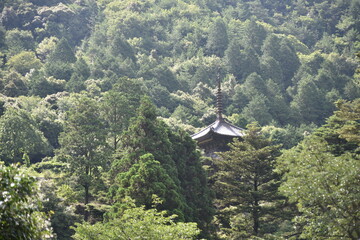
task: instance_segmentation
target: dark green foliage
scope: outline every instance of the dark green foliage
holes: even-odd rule
[[[261,0],[176,0],[145,1],[141,0],[2,0],[0,4],[0,117],[2,138],[0,150],[7,156],[5,161],[21,161],[29,155],[31,164],[46,157],[38,171],[44,181],[50,184],[44,191],[52,203],[47,203],[46,211],[53,210],[52,221],[57,239],[69,239],[74,230],[69,229],[76,219],[74,211],[87,216],[91,224],[102,220],[101,215],[110,208],[108,204],[121,205],[120,198],[131,194],[137,203],[151,205],[151,192],[156,192],[164,201],[158,208],[178,213],[182,220],[198,222],[200,229],[210,229],[209,224],[212,214],[210,194],[193,141],[181,129],[192,133],[214,121],[216,117],[215,111],[217,80],[222,80],[224,117],[243,127],[254,119],[264,126],[263,133],[287,149],[295,145],[333,113],[337,99],[346,99],[338,103],[343,112],[333,117],[314,134],[325,141],[326,148],[337,160],[352,162],[344,153],[357,151],[357,119],[343,120],[357,110],[348,102],[359,99],[360,91],[357,54],[360,50],[359,37],[359,0],[322,1],[318,0],[281,1]],[[223,228],[225,235],[235,238],[247,238],[246,232],[251,232],[250,215],[235,214],[238,209],[225,208],[223,215],[233,217],[223,220],[232,224]],[[263,233],[273,233],[262,238],[292,238],[282,234],[291,231],[292,225],[287,219],[263,227]],[[108,227],[117,233],[119,220],[106,225],[82,226],[80,232],[87,234]],[[148,94],[157,107],[147,104],[137,113],[140,96]],[[24,110],[26,114],[13,114],[11,124],[5,110],[11,106]],[[153,185],[147,167],[163,177],[165,183],[156,175]],[[17,144],[10,144],[9,136],[22,136]],[[314,156],[324,147],[315,144]],[[82,204],[84,195],[91,204],[86,207]],[[164,117],[164,122],[157,118],[155,112]],[[144,189],[136,188],[136,184],[144,184]],[[205,231],[200,237],[211,238]],[[272,222],[275,217],[261,220]],[[116,216],[122,218],[120,210]]]
[[[126,40],[124,37],[118,34],[117,33],[112,41],[110,48],[111,54],[113,54],[115,56],[120,56],[124,59],[128,58],[132,60],[134,62],[136,62],[136,60],[134,52],[131,46]]]
[[[60,135],[59,140],[61,147],[59,151],[60,156],[66,159],[70,166],[71,174],[76,174],[78,177],[78,183],[85,189],[84,198],[84,203],[89,204],[91,195],[90,191],[93,186],[95,180],[100,177],[100,172],[102,167],[105,167],[106,157],[106,144],[105,140],[106,134],[103,122],[100,118],[98,103],[94,100],[82,95],[74,95],[72,99],[73,104],[67,113],[67,118],[65,124],[64,131]]]
[[[187,134],[183,133],[172,133],[168,127],[161,121],[156,119],[155,109],[153,104],[147,99],[143,99],[138,110],[138,115],[132,122],[122,138],[121,149],[117,158],[113,163],[111,173],[118,176],[113,187],[112,193],[117,199],[126,196],[126,191],[138,203],[150,205],[152,194],[156,194],[164,200],[162,207],[170,212],[178,215],[180,219],[198,222],[203,230],[206,230],[206,226],[212,216],[210,192],[207,188],[207,184],[205,176],[200,163],[199,156],[195,149],[195,145]],[[141,183],[144,187],[139,189],[137,186]],[[158,174],[150,174],[150,170]],[[152,155],[143,155],[150,153]],[[160,176],[163,176],[160,182]],[[147,170],[144,166],[148,166]]]
[[[6,41],[5,39],[6,31],[3,26],[0,26],[0,49],[3,50],[6,46]],[[0,7],[1,10],[1,6]],[[1,5],[1,2],[0,4]]]
[[[338,156],[346,153],[347,152],[352,152],[356,151],[359,144],[358,136],[359,130],[359,124],[356,122],[359,118],[359,99],[357,99],[352,102],[348,102],[341,100],[336,103],[338,109],[333,116],[331,116],[323,126],[317,129],[314,133],[315,136],[317,136],[326,141],[328,151],[333,155]]]
[[[74,73],[76,73],[83,77],[85,80],[89,78],[91,73],[91,71],[88,64],[87,63],[82,57],[78,58],[74,65]]]
[[[86,79],[80,74],[76,72],[73,72],[71,75],[71,77],[67,83],[66,84],[66,90],[70,92],[80,92],[86,88],[85,85],[85,81]]]
[[[47,76],[52,76],[57,79],[69,81],[70,80],[73,73],[73,68],[70,63],[58,61],[49,61],[44,65],[45,69],[45,74],[46,72]]]
[[[254,48],[257,53],[259,54],[264,41],[267,35],[267,33],[264,27],[256,22],[253,18],[250,20],[246,21],[245,29],[245,33],[243,37],[244,44],[245,46]]]
[[[68,42],[65,38],[62,38],[57,44],[54,50],[49,56],[47,60],[47,62],[55,62],[74,63],[76,60],[76,58],[73,51],[70,46]]]
[[[300,61],[295,50],[293,48],[290,43],[288,43],[284,38],[280,43],[280,47],[279,51],[281,55],[281,57],[279,61],[283,75],[285,88],[291,85],[291,80],[296,72],[300,65]]]
[[[307,124],[312,122],[317,123],[321,123],[321,122],[326,114],[324,111],[324,103],[325,101],[323,93],[320,90],[314,83],[311,79],[307,78],[303,78],[299,84],[298,89],[297,95],[295,95],[293,100],[291,106],[303,119]]]
[[[360,99],[358,98],[351,102],[349,102],[341,100],[335,103],[338,109],[339,110],[335,112],[335,116],[339,118],[344,124],[337,132],[338,133],[339,133],[341,138],[346,139],[348,142],[356,144],[359,146],[360,144],[360,140],[359,136],[360,130],[360,122],[359,124],[360,116]]]
[[[142,94],[141,87],[142,87],[140,83],[126,78],[123,78],[114,85],[113,85],[112,89],[104,93],[101,104],[101,113],[107,124],[108,133],[110,144],[109,144],[116,152],[121,137],[121,133],[128,128],[130,118],[135,116],[136,112],[136,109],[140,102],[140,98]]]
[[[38,129],[38,126],[32,117],[26,111],[21,109],[7,108],[4,115],[1,116],[0,121],[0,129],[3,129],[0,133],[0,154],[2,159],[9,163],[12,162],[18,162],[22,161],[24,154],[29,155],[31,162],[37,162],[43,157],[51,152],[51,148],[48,142],[44,137],[43,133]]]
[[[185,209],[183,196],[179,194],[180,190],[178,185],[174,181],[168,174],[158,161],[155,160],[152,154],[145,154],[135,161],[138,163],[133,164],[128,171],[118,174],[116,181],[118,184],[118,188],[116,194],[118,201],[127,196],[137,200],[137,204],[145,205],[149,209],[153,203],[149,196],[156,195],[163,200],[162,209],[170,210],[170,212],[178,215],[178,219],[183,221],[185,217],[184,212]]]
[[[260,60],[260,72],[261,76],[265,79],[270,79],[282,86],[284,85],[284,77],[283,73],[282,68],[279,62],[274,59],[273,57],[264,55]]]
[[[270,123],[272,119],[272,117],[269,111],[270,110],[268,106],[269,105],[269,101],[265,95],[261,94],[256,94],[258,95],[253,96],[242,112],[242,115],[246,118],[248,122],[254,121],[258,121],[261,125],[266,125]]]
[[[50,77],[46,78],[45,74],[42,72],[38,71],[34,71],[28,76],[29,86],[29,95],[33,95],[42,97],[46,97],[48,95],[55,94],[55,93],[64,91],[65,84],[65,80],[58,80],[52,77]]]
[[[207,52],[210,55],[215,55],[221,57],[225,54],[224,53],[228,46],[228,38],[226,26],[222,19],[221,18],[217,18],[210,28],[209,34],[206,46]]]
[[[228,71],[236,77],[238,78],[236,79],[241,79],[242,77],[242,68],[241,63],[243,56],[241,55],[241,51],[240,44],[236,41],[231,41],[229,45],[225,52],[225,56],[224,57],[225,61],[225,65]]]
[[[221,233],[226,235],[228,239],[250,238],[252,236],[261,236],[275,232],[279,230],[275,227],[286,218],[286,209],[284,199],[277,191],[280,183],[280,175],[274,172],[273,165],[274,167],[275,159],[279,154],[280,145],[272,145],[270,141],[261,134],[261,129],[254,124],[247,126],[247,132],[242,141],[236,139],[230,145],[230,151],[219,153],[220,158],[214,158],[213,161],[217,170],[214,176],[214,188],[217,196],[216,205],[218,208],[218,213],[217,218],[223,227],[220,229]]]
[[[4,83],[3,82],[4,86],[1,92],[5,95],[11,97],[15,97],[19,96],[26,95],[28,91],[28,88],[24,80],[23,76],[22,76],[16,72],[12,71],[6,74],[3,79]]]
[[[30,31],[25,31],[17,29],[13,29],[6,32],[6,44],[10,55],[14,55],[19,53],[22,51],[33,51],[35,48],[35,42],[33,37]]]
[[[128,151],[131,157],[136,159],[129,159],[126,161],[122,161],[122,167],[117,170],[118,166],[114,169],[115,173],[121,171],[129,169],[134,162],[141,156],[147,153],[153,154],[155,159],[160,162],[172,178],[176,178],[176,174],[175,164],[172,160],[170,155],[172,150],[170,142],[168,138],[168,131],[165,127],[165,124],[161,121],[156,120],[156,112],[155,107],[148,98],[147,98],[142,101],[137,113],[139,114],[132,122],[122,138],[122,148]]]
[[[5,101],[2,99],[0,99],[0,117],[3,115],[6,109],[5,108]]]
[[[358,154],[359,148],[359,125],[356,121],[360,120],[359,101],[357,100],[352,102],[340,101],[337,104],[339,109],[327,121],[327,123],[317,130],[310,136],[306,138],[297,146],[290,150],[286,151],[282,157],[278,159],[277,169],[285,174],[285,181],[282,185],[281,189],[284,194],[288,196],[291,201],[296,202],[299,210],[301,214],[296,218],[295,222],[299,224],[301,233],[300,237],[307,238],[311,238],[315,237],[319,238],[336,239],[340,238],[357,239],[359,236],[359,215],[357,209],[359,205],[359,179],[358,172],[360,167]]]
[[[172,72],[165,66],[159,66],[152,70],[151,73],[150,72],[152,78],[157,80],[161,86],[164,86],[169,92],[173,92],[177,90],[179,90],[180,86],[176,78]]]

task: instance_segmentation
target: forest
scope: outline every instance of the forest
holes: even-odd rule
[[[63,240],[162,239],[174,240],[178,239],[327,240],[360,240],[360,0],[0,0],[0,240],[58,239]],[[223,117],[235,125],[245,129],[245,136],[230,143],[229,151],[217,153],[215,158],[206,157],[191,136],[216,120],[217,80],[222,82]]]

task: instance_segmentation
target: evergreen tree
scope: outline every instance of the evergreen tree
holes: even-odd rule
[[[349,102],[341,100],[336,103],[337,107],[339,110],[335,112],[335,116],[336,116],[341,119],[340,120],[344,122],[344,124],[337,132],[341,138],[346,139],[348,142],[358,144],[356,145],[360,146],[360,122],[359,124],[360,116],[360,98],[358,98],[351,102]]]
[[[283,126],[290,123],[294,122],[294,118],[286,99],[286,94],[284,97],[281,92],[281,88],[275,82],[270,79],[266,82],[268,94],[269,104],[269,112],[274,119],[280,124]]]
[[[226,26],[222,19],[218,17],[211,27],[209,33],[208,40],[206,46],[207,51],[209,55],[215,55],[219,57],[223,57],[224,53],[228,46],[228,38]]]
[[[100,118],[99,107],[96,101],[80,94],[78,95],[73,95],[72,100],[73,104],[67,113],[67,117],[64,126],[64,131],[60,135],[59,140],[61,147],[59,150],[58,154],[68,161],[70,168],[70,174],[78,177],[78,182],[84,189],[84,204],[88,204],[90,201],[91,193],[90,191],[93,186],[95,181],[100,177],[101,170],[105,167],[106,159],[106,143],[105,141],[106,133],[103,122]]]
[[[230,151],[219,153],[220,158],[212,159],[218,171],[214,174],[214,186],[216,193],[216,205],[218,208],[218,213],[217,217],[222,225],[221,233],[226,234],[227,239],[248,239],[252,236],[256,236],[260,237],[266,234],[277,232],[276,226],[285,219],[280,218],[283,207],[281,199],[285,199],[278,192],[278,187],[280,183],[280,176],[274,172],[274,167],[275,159],[279,154],[279,145],[272,145],[270,141],[261,134],[261,129],[254,124],[247,125],[247,132],[242,141],[236,139],[230,145]]]
[[[243,58],[240,64],[241,64],[243,71],[243,79],[247,78],[247,77],[253,73],[260,73],[260,66],[258,54],[256,52],[254,48],[250,47],[245,47],[244,51],[243,49],[242,51],[242,55],[241,55]]]
[[[240,44],[236,41],[235,40],[231,41],[227,49],[226,49],[224,57],[225,61],[225,65],[228,71],[232,74],[238,79],[240,80],[242,77],[242,68],[241,63],[242,59],[241,52]]]
[[[297,112],[302,118],[306,123],[320,123],[323,121],[323,117],[329,113],[324,113],[323,108],[324,110],[324,104],[325,98],[323,93],[316,85],[312,80],[310,76],[304,75],[300,82],[298,86],[297,93],[294,97],[293,101],[291,103],[291,108]]]
[[[269,99],[263,94],[260,93],[253,96],[250,100],[248,104],[246,105],[241,113],[248,122],[258,121],[261,125],[265,125],[269,124],[272,120],[273,119],[270,113],[269,103]]]
[[[276,82],[279,86],[282,86],[282,88],[285,88],[283,81],[284,78],[282,68],[280,65],[280,63],[270,56],[263,55],[260,60],[260,72],[261,76],[265,79],[271,79]]]
[[[130,118],[135,116],[136,112],[136,107],[139,105],[142,92],[141,89],[141,85],[137,82],[126,78],[122,78],[120,82],[115,84],[112,89],[104,93],[102,98],[101,105],[101,112],[107,124],[108,134],[110,139],[110,143],[109,145],[113,148],[114,152],[117,150],[122,132],[126,130],[129,125]]]
[[[68,42],[65,38],[61,38],[63,39],[60,39],[56,46],[54,50],[49,56],[47,60],[47,62],[56,62],[60,61],[61,62],[74,63],[76,62],[76,58],[75,55]]]
[[[74,71],[72,64],[76,62],[76,57],[68,42],[65,38],[62,38],[57,44],[55,48],[48,57],[45,66],[45,72],[46,72],[48,76],[52,76],[58,79],[63,79],[69,81]]]
[[[250,19],[252,20],[247,20],[245,24],[244,34],[243,38],[244,46],[254,48],[255,52],[260,55],[263,43],[267,36],[267,32],[263,26],[256,22],[254,18]]]
[[[25,31],[16,28],[6,31],[6,43],[9,55],[12,56],[17,54],[23,51],[34,51],[35,49],[35,43],[34,38],[31,32],[29,31]]]
[[[126,40],[125,38],[118,33],[119,34],[116,34],[110,45],[111,49],[111,53],[115,56],[120,56],[124,59],[130,58],[133,62],[136,62],[136,59],[134,51],[131,46]]]
[[[116,191],[124,192],[131,191],[125,183],[131,183],[127,179],[138,179],[145,185],[144,190],[148,189],[148,191],[136,190],[142,192],[141,197],[134,194],[132,196],[137,203],[151,203],[151,194],[158,194],[164,201],[164,208],[170,212],[178,215],[187,221],[197,221],[204,231],[212,216],[210,192],[207,187],[207,181],[200,163],[199,157],[194,144],[190,137],[184,133],[178,134],[172,133],[165,123],[156,118],[155,109],[154,105],[146,98],[141,101],[138,111],[138,116],[133,119],[128,129],[124,134],[122,138],[120,150],[117,157],[112,164],[111,174],[116,179],[110,193],[116,198]],[[149,174],[150,169],[146,170],[141,166],[149,166],[154,171],[161,175],[164,182],[160,182],[158,178]],[[148,152],[152,154],[153,158],[145,157]],[[117,197],[122,197],[127,194],[121,194]],[[123,186],[123,190],[120,190],[119,186]],[[142,158],[143,163],[139,163]],[[153,180],[149,182],[149,177]]]
[[[88,65],[84,59],[80,58],[74,63],[73,70],[70,80],[66,83],[66,89],[71,92],[79,92],[83,90],[85,90],[85,86],[84,82],[90,77],[90,69]]]
[[[25,81],[24,77],[19,74],[19,73],[12,71],[11,71],[5,75],[3,79],[4,83],[4,87],[2,91],[3,94],[9,97],[16,97],[24,95],[26,95],[28,91],[28,88]]]
[[[279,52],[280,50],[281,57],[280,61],[279,61],[283,75],[284,84],[285,88],[291,85],[291,80],[300,66],[300,61],[295,50],[293,49],[286,39],[282,39],[280,43],[280,47]]]
[[[136,199],[136,203],[144,206],[148,208],[152,207],[152,200],[149,196],[155,195],[162,199],[161,209],[165,209],[178,216],[178,220],[184,221],[185,217],[184,213],[185,207],[184,205],[185,201],[184,197],[180,194],[181,192],[179,187],[160,164],[160,162],[155,160],[152,154],[148,153],[148,154],[143,155],[136,161],[137,163],[133,164],[128,171],[120,173],[117,176],[116,183],[117,181],[116,199],[118,202],[127,196]]]
[[[264,41],[261,49],[263,54],[264,55],[273,57],[273,58],[279,62],[281,59],[282,58],[280,50],[280,38],[274,34],[269,34]]]

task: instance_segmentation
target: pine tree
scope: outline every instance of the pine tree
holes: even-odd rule
[[[218,18],[213,24],[210,29],[208,40],[206,46],[209,55],[215,55],[219,57],[223,57],[224,53],[228,46],[228,38],[226,26],[222,19]]]
[[[227,238],[232,239],[247,239],[253,236],[262,236],[276,231],[276,224],[284,220],[278,217],[282,207],[280,206],[282,197],[277,192],[280,181],[280,176],[272,170],[276,159],[279,154],[279,145],[272,145],[270,141],[261,134],[261,129],[254,124],[247,125],[247,132],[242,141],[236,139],[230,145],[230,151],[219,153],[220,157],[213,160],[216,167],[218,169],[214,176],[215,181],[214,186],[217,198],[215,202],[218,209],[218,213],[217,217],[223,225],[222,233],[227,233]]]
[[[237,41],[233,40],[234,41],[231,41],[227,49],[226,49],[224,57],[225,61],[225,65],[228,71],[232,74],[239,80],[242,78],[242,68],[241,63],[242,59],[241,52],[240,44]]]
[[[58,79],[61,79],[69,81],[74,71],[72,64],[76,62],[76,57],[74,53],[69,44],[65,38],[62,38],[57,44],[54,50],[49,56],[47,59],[45,66],[45,72],[46,72],[48,76],[52,76]]]
[[[84,189],[84,204],[88,204],[90,201],[91,192],[90,191],[96,179],[100,177],[101,169],[105,167],[106,159],[106,143],[105,141],[106,133],[103,122],[100,118],[99,108],[97,102],[83,95],[77,94],[72,98],[73,104],[68,112],[64,127],[64,131],[60,135],[59,140],[61,147],[59,150],[58,155],[63,156],[68,162],[70,166],[71,174],[78,176],[78,182]]]
[[[47,60],[47,62],[55,62],[59,61],[63,62],[72,63],[76,62],[76,57],[68,42],[65,38],[62,38],[57,44],[54,50],[49,56]]]

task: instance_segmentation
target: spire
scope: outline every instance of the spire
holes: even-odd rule
[[[217,119],[221,121],[222,119],[223,121],[222,112],[222,99],[221,86],[221,82],[219,74],[218,75],[218,82],[217,99]]]

